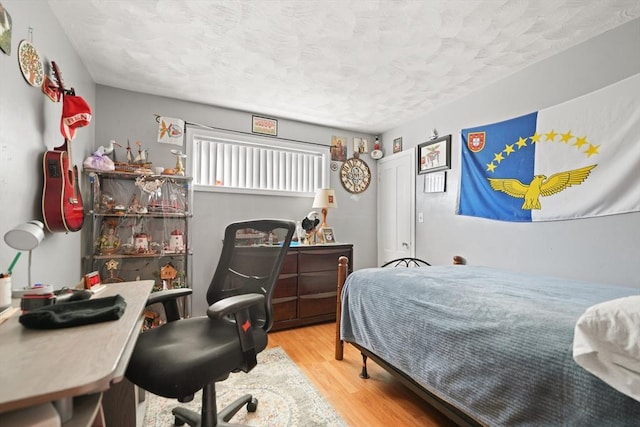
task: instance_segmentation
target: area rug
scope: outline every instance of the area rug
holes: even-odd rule
[[[348,426],[337,413],[280,347],[259,352],[257,366],[249,373],[234,373],[226,380],[216,384],[218,410],[223,408],[245,393],[253,394],[259,401],[257,412],[249,413],[243,407],[229,422],[254,426],[275,426],[280,427],[309,426],[344,427]],[[144,422],[144,427],[166,427],[173,426],[174,419],[170,410],[178,405],[200,412],[201,408],[201,393],[200,391],[190,403],[182,404],[174,399],[166,399],[146,392],[146,412]]]

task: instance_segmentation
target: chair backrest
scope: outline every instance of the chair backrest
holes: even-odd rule
[[[215,272],[207,292],[207,301],[209,305],[226,297],[250,293],[259,293],[265,296],[265,307],[256,307],[251,310],[251,320],[254,327],[260,327],[268,331],[273,324],[272,307],[272,295],[286,255],[296,227],[293,221],[269,219],[259,219],[232,223],[226,227],[222,252]]]

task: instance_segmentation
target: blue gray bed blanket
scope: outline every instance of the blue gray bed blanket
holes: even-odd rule
[[[615,390],[576,364],[572,357],[573,332],[577,319],[591,305],[611,299],[640,294],[640,289],[619,287],[523,274],[477,266],[444,266],[420,268],[379,268],[358,270],[348,277],[343,289],[341,339],[361,345],[408,375],[429,391],[462,410],[480,423],[491,426],[640,426],[640,403]]]

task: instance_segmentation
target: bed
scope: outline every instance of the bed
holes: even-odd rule
[[[363,353],[363,375],[366,376],[366,361],[369,357],[382,366],[460,426],[538,426],[543,425],[584,426],[588,425],[625,426],[640,426],[640,401],[618,391],[573,360],[573,338],[577,320],[591,307],[600,302],[629,297],[638,298],[639,288],[608,286],[557,278],[522,274],[485,267],[462,265],[415,268],[378,268],[357,270],[347,278],[346,259],[340,258],[338,275],[338,318],[336,329],[335,358],[343,359],[343,342],[353,345]]]

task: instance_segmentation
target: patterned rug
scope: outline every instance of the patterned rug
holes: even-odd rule
[[[258,353],[258,365],[249,373],[232,373],[228,379],[216,384],[217,404],[219,410],[245,393],[252,393],[259,401],[257,412],[249,413],[243,407],[229,422],[252,426],[303,427],[315,426],[338,427],[346,427],[347,425],[281,348],[277,347]],[[146,392],[147,407],[144,422],[144,427],[172,427],[174,419],[170,410],[178,405],[200,412],[201,406],[201,392],[199,392],[191,402],[183,404],[173,399],[166,399]]]

